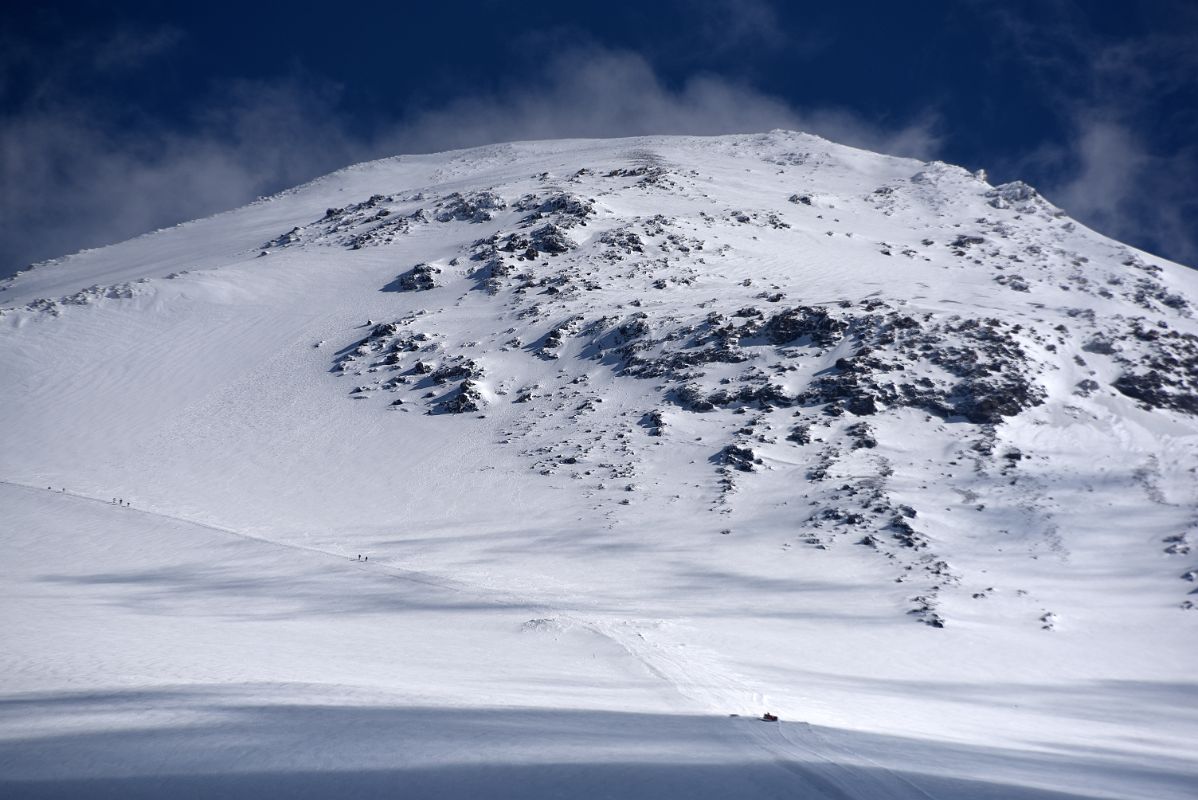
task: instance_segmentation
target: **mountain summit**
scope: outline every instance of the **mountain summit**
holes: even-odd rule
[[[0,398],[7,421],[0,476],[14,484],[131,501],[140,513],[255,538],[254,546],[369,560],[369,569],[512,610],[517,639],[591,637],[636,681],[660,681],[688,714],[775,714],[811,724],[780,738],[741,737],[772,760],[831,758],[833,789],[812,779],[810,796],[979,797],[1001,785],[1009,797],[1048,798],[1050,789],[1180,798],[1195,766],[1170,761],[1198,719],[1165,711],[1194,690],[1180,657],[1195,645],[1198,515],[1198,273],[1095,234],[1022,182],[991,186],[980,172],[859,151],[806,134],[777,131],[760,135],[518,143],[360,164],[235,211],[36,266],[0,286]],[[1060,748],[1111,748],[1110,764],[1132,756],[1125,738],[1155,734],[1137,753],[1155,768],[1084,777],[1091,759],[1058,759],[1029,779],[1030,762]],[[244,590],[193,564],[189,574],[148,570],[144,584],[118,581],[134,599],[151,583],[207,601]],[[955,773],[929,745],[921,755],[882,736],[975,747]],[[459,676],[452,685],[502,704],[533,705],[525,693]],[[609,675],[605,713],[646,711]],[[262,604],[288,597],[288,568],[271,569]],[[318,658],[286,680],[337,685]],[[547,657],[568,676],[589,639]],[[559,685],[559,706],[587,709],[587,691]],[[155,547],[150,527],[128,553]],[[376,675],[361,684],[400,691]],[[374,588],[378,614],[395,612]]]

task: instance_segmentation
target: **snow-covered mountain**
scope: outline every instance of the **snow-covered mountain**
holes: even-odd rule
[[[312,796],[929,797],[942,798],[1189,797],[1198,781],[1195,654],[1198,508],[1198,274],[1085,229],[1024,183],[991,186],[980,173],[849,149],[803,133],[761,135],[519,143],[361,164],[229,213],[40,265],[0,285],[2,627],[0,785],[19,796],[308,793]]]

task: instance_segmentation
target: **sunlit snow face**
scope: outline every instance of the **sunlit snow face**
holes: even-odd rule
[[[807,135],[777,133],[757,136],[516,145],[363,165],[241,210],[35,269],[8,285],[0,329],[0,399],[9,421],[0,474],[37,488],[0,484],[7,525],[0,527],[9,656],[0,667],[14,704],[4,779],[66,787],[189,779],[206,787],[242,774],[222,754],[250,749],[271,767],[245,784],[273,788],[301,774],[317,788],[349,772],[423,787],[522,786],[548,773],[583,794],[630,779],[627,796],[726,793],[754,779],[779,796],[825,791],[831,773],[847,796],[951,795],[971,780],[980,793],[1021,793],[1029,760],[1051,792],[1097,792],[1093,758],[1062,757],[1045,767],[1045,741],[1055,754],[1099,747],[1152,768],[1100,777],[1114,796],[1184,796],[1173,741],[1193,731],[1183,658],[1193,508],[1194,276],[1079,227],[1027,186],[992,186],[968,170],[853,151]]]

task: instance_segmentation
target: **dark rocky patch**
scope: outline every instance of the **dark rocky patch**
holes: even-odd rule
[[[872,427],[867,422],[858,422],[848,426],[844,432],[850,437],[852,449],[875,448],[878,443],[874,436]]]
[[[792,343],[807,337],[814,346],[827,347],[836,343],[843,335],[848,325],[844,321],[833,316],[824,307],[810,307],[800,306],[772,315],[761,332],[773,345],[783,345]]]
[[[462,221],[480,223],[494,219],[496,212],[507,208],[507,203],[494,191],[480,191],[462,194],[455,192],[447,196],[438,204],[435,219],[440,222]]]
[[[649,436],[659,437],[663,435],[666,425],[664,418],[660,410],[654,410],[645,414],[639,422],[640,426],[646,429]]]
[[[438,405],[438,409],[443,413],[456,414],[475,412],[481,409],[483,401],[481,393],[478,388],[477,384],[470,380],[464,380],[451,394]]]
[[[384,287],[381,291],[401,291],[405,292],[430,290],[437,287],[436,276],[441,273],[440,268],[427,264],[419,264],[398,276],[396,280]]]
[[[1146,409],[1165,409],[1198,416],[1198,336],[1169,329],[1149,329],[1138,321],[1133,321],[1130,333],[1138,340],[1145,343],[1145,352],[1135,360],[1126,356],[1120,359],[1125,370],[1111,385],[1122,394],[1136,400]]]
[[[987,192],[988,204],[997,209],[1005,209],[1014,208],[1021,213],[1030,213],[1036,211],[1036,202],[1039,198],[1038,192],[1031,186],[1021,181],[1013,181],[998,186]]]
[[[786,439],[800,445],[810,444],[811,440],[810,429],[810,425],[801,423],[794,426],[786,437]]]
[[[483,374],[481,369],[472,359],[462,359],[454,362],[445,364],[430,373],[429,378],[434,384],[444,384],[452,381],[477,379]]]
[[[531,247],[533,251],[547,253],[551,255],[559,255],[567,252],[576,246],[559,225],[550,222],[534,230],[531,236]]]
[[[728,444],[713,457],[714,461],[729,468],[743,472],[755,472],[758,466],[763,464],[763,460],[755,454],[751,448],[734,444]]]

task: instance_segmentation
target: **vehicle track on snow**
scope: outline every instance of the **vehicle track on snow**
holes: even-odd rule
[[[750,680],[727,669],[717,653],[680,641],[666,641],[660,632],[673,626],[670,621],[598,618],[474,585],[380,563],[351,561],[359,569],[459,594],[496,607],[519,606],[525,611],[573,624],[614,643],[675,692],[706,713],[725,716],[732,709],[739,709],[731,723],[747,738],[770,755],[774,764],[788,771],[829,800],[860,800],[883,797],[893,800],[938,800],[892,770],[843,746],[834,745],[806,722],[765,722],[752,716],[767,703],[765,693],[753,689]],[[220,526],[162,512],[114,505],[108,500],[72,491],[47,489],[16,481],[0,479],[0,484],[33,493],[48,492],[56,496],[103,505],[119,511],[153,517],[200,528],[226,536],[344,562],[347,556],[318,548],[267,539]],[[869,766],[860,768],[844,763],[856,761]]]
[[[890,800],[939,800],[908,779],[881,764],[842,745],[835,745],[806,722],[769,722],[753,718],[757,710],[766,705],[766,694],[752,688],[750,680],[724,668],[718,654],[681,642],[667,642],[653,635],[672,625],[661,620],[611,622],[572,618],[574,622],[612,640],[640,662],[652,674],[669,684],[679,694],[713,714],[728,714],[730,709],[753,709],[732,721],[740,731],[773,757],[774,763],[800,777],[831,800],[853,800],[857,798],[886,798]]]

